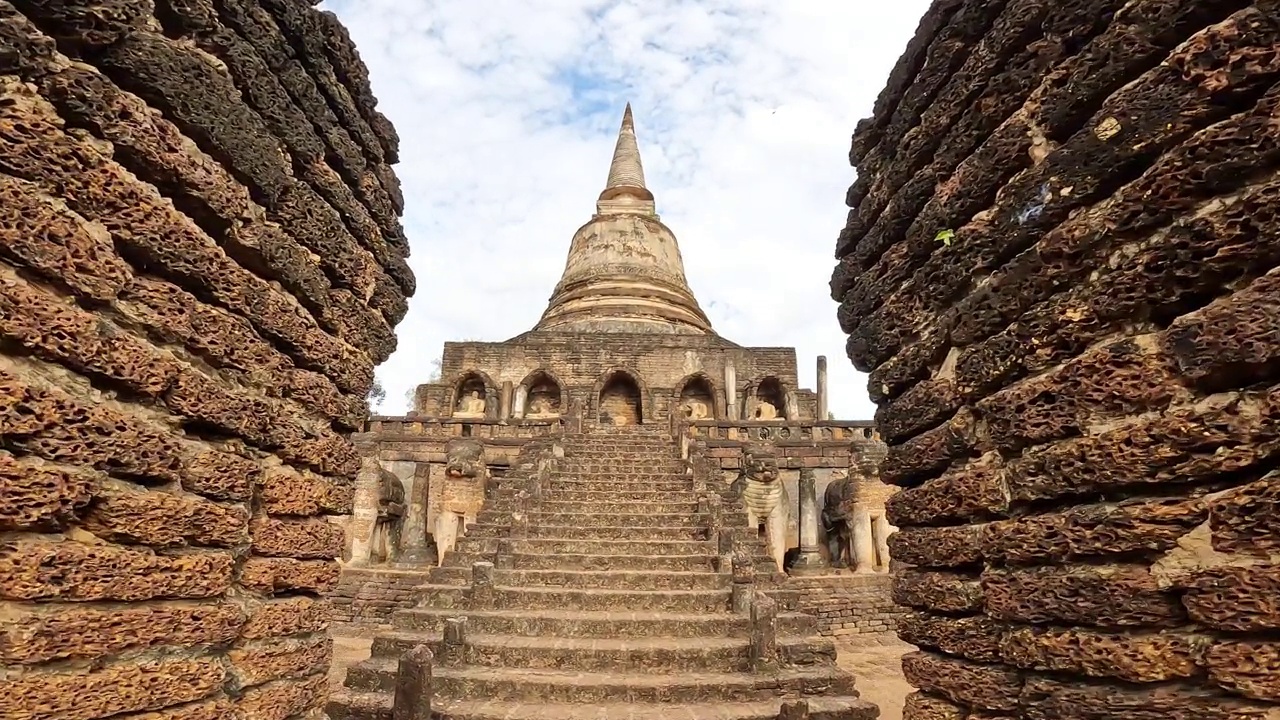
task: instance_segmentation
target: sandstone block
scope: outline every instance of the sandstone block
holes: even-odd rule
[[[299,560],[288,558],[275,558],[253,557],[243,563],[239,582],[246,588],[258,592],[269,594],[277,592],[298,590],[325,594],[337,586],[339,567],[335,562],[316,560]]]
[[[1017,709],[1023,680],[1018,672],[996,665],[985,665],[923,652],[915,652],[903,656],[902,662],[903,672],[907,680],[920,689],[940,695],[959,705],[997,711],[1012,711]]]
[[[227,603],[183,603],[169,602],[106,609],[51,606],[13,613],[11,617],[0,622],[0,657],[7,663],[34,664],[57,660],[96,660],[128,650],[144,649],[157,646],[188,647],[204,647],[228,643],[236,639],[246,616],[237,606]]]
[[[333,559],[341,556],[344,540],[342,528],[322,518],[281,518],[261,517],[254,519],[250,527],[253,551],[263,556],[308,559]]]
[[[1176,592],[1163,587],[1147,568],[1139,566],[1117,565],[1108,567],[1081,566],[1045,567],[1020,570],[997,570],[989,568],[982,574],[981,589],[987,613],[997,619],[1036,624],[1055,622],[1104,628],[1157,627],[1174,627],[1185,622],[1186,615]]]
[[[332,639],[324,636],[313,639],[291,639],[260,641],[233,649],[228,653],[233,681],[242,689],[276,680],[302,678],[327,669],[332,659]]]
[[[1179,540],[1205,521],[1209,515],[1205,499],[1191,498],[1139,499],[1110,504],[1076,506],[1059,513],[1026,516],[1016,519],[995,521],[982,527],[979,545],[983,555],[992,561],[1010,564],[1036,564],[1048,561],[1058,563],[1087,558],[1143,554],[1155,555],[1173,549]]]
[[[909,528],[893,533],[888,539],[891,558],[912,565],[941,568],[953,568],[981,564],[983,557],[979,541],[984,526],[975,524],[949,527]]]
[[[217,596],[226,591],[232,580],[233,556],[224,552],[196,552],[184,554],[159,555],[147,550],[108,545],[92,545],[75,542],[46,542],[30,540],[11,540],[0,544],[0,598],[12,600],[136,601],[167,598],[204,598]]]
[[[914,570],[903,570],[893,578],[893,598],[898,604],[921,609],[947,613],[965,613],[981,610],[984,601],[982,585],[977,575],[972,573],[942,572],[922,572]]]
[[[1008,629],[1007,625],[981,615],[965,617],[950,617],[915,611],[902,614],[897,621],[897,634],[903,640],[913,644],[977,662],[997,663],[1002,661],[1001,643]]]
[[[1204,657],[1204,664],[1214,682],[1225,689],[1250,699],[1274,702],[1280,701],[1280,647],[1275,642],[1264,641],[1230,641],[1217,643],[1210,647]]]
[[[223,505],[195,496],[186,496],[160,491],[137,491],[119,482],[98,488],[91,508],[84,514],[81,526],[101,539],[127,544],[139,544],[155,547],[169,547],[189,545],[232,548],[246,542],[249,536],[249,511],[242,505]]]
[[[906,697],[903,710],[903,720],[964,720],[969,716],[963,708],[947,701],[922,692],[916,691]]]
[[[49,531],[64,527],[90,501],[94,480],[93,475],[73,468],[68,469],[53,465],[46,465],[28,458],[16,458],[6,453],[0,453],[0,531]]]
[[[1221,552],[1249,554],[1267,556],[1280,546],[1280,472],[1272,471],[1256,482],[1234,488],[1208,501],[1208,516],[1214,549]]]
[[[247,689],[237,704],[238,712],[247,717],[264,720],[284,720],[321,707],[327,698],[327,679],[325,675],[319,674],[300,680],[281,680]]]
[[[1256,632],[1280,629],[1280,566],[1270,565],[1216,568],[1200,573],[1191,580],[1182,600],[1191,619],[1209,628],[1230,632]]]
[[[256,640],[302,634],[321,632],[328,628],[334,610],[328,602],[306,597],[295,597],[269,600],[253,604],[249,609],[248,618],[241,631],[240,637],[247,640]]]
[[[1128,635],[1104,633],[1080,628],[1064,630],[1029,628],[1018,628],[1003,634],[1000,651],[1004,660],[1022,669],[1066,673],[1094,678],[1115,678],[1136,683],[1150,683],[1188,679],[1197,674],[1211,639],[1203,635],[1175,632]]]
[[[0,695],[15,708],[33,708],[36,712],[27,717],[47,719],[90,720],[126,713],[159,709],[204,698],[220,689],[226,673],[221,663],[212,659],[180,659],[110,665],[90,672],[28,674],[14,680],[0,681]]]

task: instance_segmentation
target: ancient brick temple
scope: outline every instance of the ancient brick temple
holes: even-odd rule
[[[774,717],[875,717],[875,707],[857,699],[852,677],[835,668],[831,634],[890,629],[885,487],[873,479],[883,449],[868,423],[828,421],[823,360],[817,393],[799,388],[793,348],[745,348],[716,335],[689,288],[675,236],[660,220],[643,172],[630,107],[626,109],[597,213],[573,236],[564,273],[536,327],[506,342],[445,344],[442,381],[419,386],[415,411],[407,417],[375,417],[358,441],[366,459],[348,532],[348,563],[337,595],[350,631],[376,631],[371,658],[351,668],[329,711],[333,719],[374,719],[434,696],[434,711],[456,718]],[[818,526],[827,498],[837,558],[860,572],[825,576],[830,552]],[[435,652],[429,683],[407,652],[420,645]],[[835,586],[857,609],[823,605]],[[794,586],[781,571],[783,565],[810,577]],[[822,607],[826,622],[799,611]]]
[[[399,217],[403,201],[393,172],[398,139],[370,93],[366,69],[337,19],[302,0],[0,1],[0,532],[0,717],[13,720],[202,720],[315,718],[324,708],[332,649],[326,593],[338,580],[342,533],[325,516],[350,513],[360,458],[347,436],[364,423],[374,367],[396,347],[392,331],[415,287]]]
[[[879,430],[889,446],[881,478],[904,489],[889,499],[889,517],[903,529],[889,540],[895,559],[913,566],[895,576],[895,599],[911,610],[898,632],[921,649],[903,660],[907,678],[921,690],[906,702],[907,720],[972,718],[1238,720],[1280,717],[1280,566],[1277,562],[1280,438],[1280,1],[1093,0],[1073,2],[939,0],[934,2],[868,118],[854,134],[851,157],[858,169],[832,287],[854,365],[870,374]]]

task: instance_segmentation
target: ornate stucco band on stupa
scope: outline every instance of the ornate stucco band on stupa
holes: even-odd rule
[[[688,285],[676,236],[658,218],[652,193],[646,187],[629,104],[625,111],[604,191],[599,196],[596,213],[573,237],[563,275],[536,330],[692,334],[711,334],[713,330]]]

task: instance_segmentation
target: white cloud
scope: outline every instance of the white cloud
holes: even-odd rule
[[[559,277],[572,233],[590,217],[605,178],[623,103],[632,101],[647,179],[664,220],[680,240],[689,282],[720,335],[745,345],[796,346],[802,386],[814,387],[814,356],[829,356],[832,410],[841,418],[869,418],[874,410],[866,395],[866,378],[851,368],[827,287],[836,236],[847,214],[842,199],[854,175],[846,160],[856,120],[866,116],[929,0],[887,2],[818,0],[435,0],[330,0],[322,5],[346,22],[371,72],[374,91],[402,137],[402,161],[396,168],[407,196],[405,222],[420,289],[398,330],[399,350],[378,371],[388,396],[383,412],[405,411],[404,392],[424,380],[446,339],[503,340],[533,327]]]

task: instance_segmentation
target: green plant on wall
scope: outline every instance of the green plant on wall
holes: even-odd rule
[[[954,240],[956,234],[954,230],[946,229],[937,233],[935,237],[935,241],[943,243],[946,246],[951,246]]]

